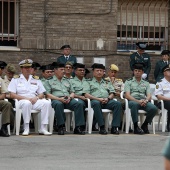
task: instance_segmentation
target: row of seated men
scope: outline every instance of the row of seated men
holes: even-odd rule
[[[51,106],[54,108],[56,117],[59,135],[64,135],[65,131],[65,119],[64,108],[74,111],[75,117],[75,125],[74,134],[78,134],[85,135],[84,127],[85,123],[84,113],[84,109],[86,106],[86,98],[91,99],[91,107],[93,108],[96,121],[100,127],[99,134],[106,135],[107,133],[105,126],[102,112],[102,108],[113,110],[113,116],[111,134],[119,135],[119,130],[123,108],[123,104],[119,98],[123,81],[114,77],[119,70],[117,66],[113,64],[109,67],[108,72],[109,77],[104,79],[104,75],[105,67],[101,64],[96,63],[92,65],[93,74],[93,78],[89,79],[84,79],[85,71],[85,65],[78,63],[74,64],[74,68],[75,78],[70,78],[64,77],[65,71],[65,65],[60,63],[54,62],[52,65],[54,69],[54,75],[46,80],[45,76],[42,81],[36,76],[32,75],[33,68],[32,70],[33,61],[29,59],[20,62],[21,74],[13,77],[8,86],[8,91],[5,86],[2,78],[1,80],[1,99],[5,98],[6,93],[9,93],[8,99],[19,99],[19,106],[22,111],[24,126],[24,132],[21,134],[26,136],[30,134],[29,124],[31,116],[31,109],[40,110],[41,118],[41,126],[39,130],[39,134],[48,135],[52,135],[47,130],[48,120]],[[134,126],[134,134],[149,134],[148,126],[157,112],[157,107],[150,102],[151,98],[149,82],[142,79],[143,69],[143,64],[138,63],[133,66],[134,67],[133,71],[134,77],[125,81],[124,87],[125,96],[129,101],[129,106],[131,110],[132,119]],[[8,102],[1,100],[3,107],[0,108],[2,115],[2,127],[0,133],[1,136],[9,136],[7,129],[7,125],[10,124],[10,117],[12,110],[12,105]],[[140,128],[138,125],[138,109],[143,109],[147,112],[145,121]],[[170,67],[166,66],[163,71],[166,73],[170,71]],[[155,86],[158,94],[160,90],[160,85]],[[44,95],[52,101],[50,102],[44,98]],[[118,101],[111,100],[116,97]],[[47,71],[45,66],[43,72]],[[78,97],[78,100],[73,99]],[[4,110],[5,107],[8,110]],[[8,107],[4,105],[8,105]]]

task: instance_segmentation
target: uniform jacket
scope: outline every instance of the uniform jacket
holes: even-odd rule
[[[138,52],[136,52],[134,53],[131,55],[130,56],[130,67],[132,71],[133,69],[133,65],[136,63],[144,63],[145,65],[144,69],[144,73],[148,74],[147,75],[148,78],[151,68],[150,56],[146,53],[143,53],[141,57]]]
[[[162,78],[163,80],[164,76],[162,72],[163,66],[164,68],[167,64],[162,60],[159,60],[156,64],[154,72],[154,77],[156,81],[157,82],[159,82]],[[169,60],[168,63],[169,64],[170,64]]]
[[[73,64],[77,63],[77,61],[76,57],[75,57],[71,55],[69,56],[68,60],[67,60],[66,59],[64,55],[61,56],[57,58],[57,62],[64,64],[66,64],[67,61],[68,61],[73,63]]]

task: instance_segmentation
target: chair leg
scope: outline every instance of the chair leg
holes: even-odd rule
[[[16,131],[16,135],[19,135],[20,128],[21,116],[21,110],[20,109],[16,109],[15,121]]]
[[[39,118],[40,114],[38,113],[33,113],[34,122],[35,132],[36,133],[38,133],[38,131],[40,128],[39,120],[41,120],[41,118]]]
[[[92,108],[90,112],[88,112],[88,133],[91,134],[92,132],[92,125],[93,121],[94,111]]]
[[[154,135],[155,133],[155,116],[152,121],[153,133]]]
[[[130,109],[129,108],[126,112],[126,116],[125,114],[126,118],[126,133],[129,133],[129,128],[131,115]]]
[[[124,113],[123,118],[122,127],[121,131],[122,130],[123,133],[123,129],[125,125],[125,114],[127,113]]]
[[[53,129],[54,117],[54,110],[55,109],[51,108],[51,112],[49,116],[49,132],[52,133],[53,133]]]
[[[70,115],[71,117],[70,113],[65,113],[66,115],[66,131],[69,132],[70,132]]]
[[[162,113],[162,132],[165,132],[166,125],[167,115],[167,110],[164,110]]]
[[[105,124],[105,128],[108,133],[109,118],[110,114],[110,113],[104,113]]]
[[[162,113],[159,114],[158,123],[158,132],[159,130],[160,122]]]

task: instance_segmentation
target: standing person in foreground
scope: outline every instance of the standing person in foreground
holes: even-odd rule
[[[32,65],[33,61],[29,59],[25,59],[27,60],[24,60],[19,63],[21,70],[22,74],[14,77],[11,81],[8,87],[8,90],[11,94],[11,98],[19,100],[19,106],[22,111],[24,123],[24,131],[22,135],[26,136],[29,135],[29,126],[31,115],[31,109],[40,110],[41,118],[41,126],[39,132],[40,134],[47,135],[52,135],[46,129],[48,124],[49,110],[50,112],[51,103],[47,100],[43,99],[45,90],[40,80],[36,78],[37,77],[31,75]]]
[[[149,134],[148,126],[148,122],[149,124],[151,123],[154,116],[156,115],[157,111],[157,107],[148,101],[150,101],[151,100],[150,85],[148,82],[142,79],[142,75],[144,71],[143,64],[144,63],[138,63],[140,64],[136,64],[132,67],[134,68],[133,71],[134,77],[127,80],[126,80],[124,89],[125,93],[125,97],[129,100],[129,107],[131,110],[131,114],[134,126],[134,134]],[[138,110],[140,109],[144,110],[148,113],[146,113],[146,118],[143,124],[142,124],[141,128],[139,128],[138,123]]]
[[[110,81],[107,81],[102,78],[104,74],[105,66],[104,68],[103,64],[98,64],[96,63],[92,65],[93,73],[93,79],[88,81],[89,85],[85,87],[83,91],[85,95],[85,97],[90,99],[91,101],[91,105],[94,111],[95,118],[96,118],[98,123],[100,127],[100,129],[99,133],[105,135],[107,134],[107,131],[105,130],[104,117],[103,119],[102,109],[109,109],[113,111],[113,116],[112,125],[111,134],[115,134],[118,135],[119,133],[118,128],[120,125],[120,118],[122,110],[121,107],[121,103],[117,101],[113,100],[114,95],[115,91]]]
[[[137,52],[136,52],[131,55],[130,56],[130,67],[133,72],[133,65],[137,63],[143,63],[144,65],[142,77],[143,79],[147,79],[149,78],[149,74],[151,69],[151,65],[150,56],[146,53],[145,52],[145,51],[147,44],[141,42],[137,42],[139,43],[136,43],[137,48]]]
[[[165,158],[164,157],[164,162],[165,170],[170,170],[170,138],[169,138],[166,143],[164,148],[163,149],[162,153]]]
[[[65,65],[60,63],[55,62],[57,63],[53,63],[54,69],[54,76],[50,79],[45,82],[45,85],[44,85],[47,91],[46,94],[48,98],[52,99],[52,107],[53,107],[55,111],[55,115],[57,119],[58,131],[58,135],[64,135],[65,131],[65,122],[66,116],[65,118],[64,108],[74,111],[75,123],[75,125],[74,134],[78,134],[83,135],[85,134],[82,127],[85,125],[84,116],[84,105],[80,102],[75,100],[74,97],[74,90],[71,84],[67,78],[64,78],[64,75]]]
[[[155,90],[155,94],[156,96],[159,100],[163,100],[165,109],[169,110],[168,111],[167,118],[167,131],[170,132],[170,64],[168,65],[166,65],[162,70],[164,77],[163,79],[158,82],[157,82]]]

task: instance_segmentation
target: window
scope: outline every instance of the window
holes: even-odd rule
[[[169,0],[156,1],[154,0],[149,1],[131,0],[127,1],[119,0],[118,9],[117,33],[117,49],[120,50],[135,50],[136,48],[136,42],[144,42],[148,44],[147,49],[145,50],[149,50],[160,51],[164,49],[167,49],[168,41],[168,8]]]
[[[0,34],[0,46],[17,46],[18,32],[18,4],[17,0],[0,0]]]

